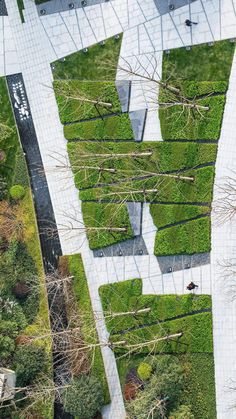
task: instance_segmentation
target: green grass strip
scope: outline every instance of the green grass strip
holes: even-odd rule
[[[178,296],[176,295],[142,295],[142,279],[134,279],[132,280],[124,281],[117,283],[101,286],[99,291],[106,320],[106,324],[109,332],[114,333],[144,324],[150,324],[154,322],[160,321],[180,315],[207,308],[211,308],[211,297],[207,295],[197,295],[191,294]],[[144,308],[151,308],[151,312],[140,314],[135,316],[131,315],[124,315],[112,318],[111,313],[120,313],[142,309]]]
[[[82,321],[81,325],[82,327],[82,332],[86,339],[86,342],[97,343],[98,340],[92,308],[89,292],[86,276],[84,270],[82,259],[81,255],[73,255],[68,257],[69,261],[69,268],[70,272],[73,277],[72,287],[78,304],[78,310],[80,314]],[[104,366],[100,347],[98,347],[93,354],[92,366],[91,373],[95,376],[101,380],[104,389],[105,403],[109,403],[110,400],[104,368]],[[91,333],[91,328],[93,329],[93,333]]]
[[[213,349],[212,328],[212,317],[211,313],[199,313],[182,318],[151,326],[146,327],[120,335],[112,335],[112,342],[118,342],[125,339],[127,345],[135,345],[140,344],[162,337],[173,334],[182,332],[184,336],[171,340],[158,342],[154,345],[153,343],[149,345],[143,346],[139,349],[137,346],[135,353],[149,354],[151,350],[154,353],[186,353],[184,352],[194,353],[203,352],[208,353],[212,353]],[[127,352],[129,348],[122,347],[118,347],[114,349],[117,354],[121,354]]]
[[[97,82],[89,81],[67,80],[56,80],[54,83],[54,89],[56,96],[61,121],[63,124],[69,122],[78,121],[84,119],[89,119],[95,117],[99,117],[99,115],[103,115],[121,112],[121,108],[118,95],[115,84],[114,82]],[[104,106],[105,103],[111,104],[113,106]],[[94,100],[96,102],[97,110],[94,104]]]
[[[130,120],[128,114],[122,114],[118,116],[113,116],[102,119],[92,120],[73,124],[64,126],[64,134],[66,139],[97,140],[114,140],[118,139],[125,140],[133,140],[134,136]]]
[[[105,81],[110,80],[115,80],[122,38],[121,34],[118,40],[113,37],[106,40],[104,45],[97,44],[89,48],[87,53],[80,51],[72,54],[64,59],[66,61],[57,61],[53,63],[54,70],[53,74],[55,79],[67,79],[90,80],[101,80]]]
[[[153,218],[153,221],[156,227],[160,228],[183,220],[187,220],[210,212],[210,207],[203,206],[185,205],[171,205],[155,204],[150,206],[150,212]]]
[[[170,51],[170,54],[163,54],[163,79],[167,79],[171,74],[173,79],[177,80],[180,79],[184,79],[200,81],[228,81],[230,74],[231,66],[235,48],[235,44],[227,41],[223,41],[215,42],[213,46],[210,46],[206,44],[200,45],[192,46],[190,51],[183,48],[174,49]]]
[[[110,245],[133,237],[132,229],[130,223],[128,211],[126,205],[124,204],[119,205],[115,204],[106,204],[82,202],[83,219],[87,230],[87,236],[89,241],[89,245],[91,249],[96,249]],[[98,228],[125,228],[128,230],[126,232],[122,232],[101,230],[88,230],[93,227]]]
[[[186,223],[164,229],[157,232],[155,241],[154,254],[157,256],[175,255],[182,254],[190,254],[198,253],[209,252],[211,248],[210,233],[210,217],[206,217],[200,218],[195,220],[186,222]]]

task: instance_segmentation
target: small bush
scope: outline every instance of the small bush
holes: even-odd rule
[[[184,405],[180,405],[178,409],[170,413],[170,419],[194,419],[194,415],[192,414],[190,406]]]
[[[30,287],[23,281],[18,281],[13,288],[12,292],[19,300],[23,300],[29,295],[30,291]]]
[[[124,389],[124,398],[127,402],[128,401],[135,399],[138,389],[137,385],[133,383],[126,383]]]
[[[151,365],[147,364],[149,363],[142,362],[139,366],[137,371],[139,378],[143,380],[147,380],[151,377],[152,369]]]
[[[12,199],[16,200],[20,200],[24,197],[25,193],[25,190],[23,186],[19,185],[13,185],[10,189],[10,195]]]
[[[18,347],[14,355],[14,368],[16,369],[17,379],[17,386],[26,386],[32,383],[33,381],[40,372],[43,372],[48,364],[48,359],[44,347],[33,344],[29,345],[22,345]]]
[[[72,380],[71,382],[71,386],[66,389],[62,392],[63,403],[65,411],[75,416],[79,419],[91,419],[100,411],[102,406],[104,402],[103,395],[103,391],[101,383],[97,378],[93,377],[89,377],[85,375],[81,375],[80,377]]]

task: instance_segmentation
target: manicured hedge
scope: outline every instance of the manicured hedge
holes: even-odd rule
[[[182,205],[174,204],[176,205],[162,204],[154,204],[150,206],[150,212],[152,216],[154,224],[159,228],[184,220],[187,220],[203,214],[206,214],[210,212],[210,207],[206,206],[190,205]]]
[[[78,311],[81,316],[81,331],[85,338],[87,343],[97,343],[98,339],[93,314],[89,291],[86,276],[84,270],[82,259],[81,255],[73,255],[68,257],[69,263],[69,270],[73,278],[72,285],[73,289],[78,305]],[[97,347],[93,353],[91,351],[92,361],[91,363],[92,367],[91,374],[99,378],[103,385],[104,391],[105,402],[109,404],[109,390],[108,390],[103,361],[100,347]]]
[[[106,322],[108,330],[113,334],[132,327],[144,324],[146,325],[154,322],[161,321],[172,318],[176,316],[185,314],[206,308],[211,308],[211,297],[207,295],[197,295],[191,294],[178,296],[176,295],[142,295],[142,279],[133,279],[135,280],[124,281],[117,283],[101,286],[99,290],[104,313],[107,313]],[[140,314],[135,316],[129,315],[125,315],[113,318],[108,314],[111,312],[115,313],[131,311],[148,307],[151,308],[151,312]]]
[[[210,233],[210,217],[206,217],[200,218],[195,220],[186,222],[186,223],[164,229],[157,232],[155,241],[154,254],[157,256],[173,255],[182,254],[192,254],[196,253],[209,252],[211,248]]]
[[[180,203],[184,202],[188,203],[195,202],[211,202],[212,196],[212,190],[214,175],[214,167],[210,166],[184,172],[184,176],[194,176],[194,181],[182,181],[171,178],[160,178],[154,177],[140,181],[131,181],[128,183],[122,183],[115,185],[106,186],[88,189],[80,191],[80,198],[83,200],[102,200],[121,201],[125,199],[127,200],[153,202],[173,202]],[[151,189],[155,189],[155,192],[143,192]],[[115,193],[115,195],[110,195],[110,193]]]
[[[75,176],[75,183],[78,188],[85,188],[96,184],[116,181],[135,176],[133,175],[142,176],[148,172],[156,173],[194,167],[200,164],[204,164],[210,162],[214,162],[216,157],[216,144],[210,144],[179,142],[174,143],[166,142],[145,142],[141,143],[131,142],[108,142],[104,143],[83,141],[84,142],[69,142],[67,147],[70,159]],[[99,154],[121,154],[147,152],[152,152],[152,156],[138,157],[135,158],[130,156],[116,158],[107,156],[105,157],[95,157]],[[84,170],[79,168],[85,166],[95,167],[112,168],[118,169],[116,173],[102,172],[102,175],[98,170],[88,169]]]
[[[161,126],[162,136],[164,140],[176,139],[186,139],[193,140],[200,139],[217,140],[219,137],[225,101],[225,96],[219,95],[198,100],[197,104],[204,106],[209,106],[209,110],[200,110],[200,112],[196,110],[191,110],[191,112],[186,107],[183,111],[182,105],[173,106],[168,108],[159,108],[159,115]]]
[[[204,353],[197,353],[195,354],[188,354],[179,356],[180,361],[186,373],[185,378],[185,389],[182,394],[181,401],[184,404],[190,405],[195,418],[200,419],[202,418],[207,419],[214,419],[218,416],[216,415],[215,392],[214,363],[214,358],[212,354]]]
[[[190,315],[183,318],[177,319],[163,323],[137,329],[121,335],[112,335],[111,338],[114,343],[122,340],[126,340],[126,345],[134,345],[150,341],[157,338],[173,334],[182,332],[184,336],[171,340],[158,342],[154,345],[153,343],[141,348],[136,348],[135,353],[149,354],[151,350],[154,353],[186,353],[184,352],[196,353],[200,352],[212,353],[213,349],[212,328],[212,317],[211,313],[200,313],[198,314]],[[119,354],[127,352],[129,350],[124,346],[115,347],[115,352]]]
[[[119,139],[124,140],[133,140],[134,136],[130,120],[128,114],[120,114],[119,116],[115,116],[107,117],[103,119],[92,120],[73,124],[64,126],[64,134],[66,139],[71,139],[96,140],[106,140],[104,139],[113,140]]]
[[[82,204],[83,218],[85,225],[88,229],[87,232],[87,236],[89,241],[89,245],[91,249],[95,249],[110,245],[123,240],[133,237],[132,229],[130,224],[128,211],[126,205],[124,204],[119,205],[115,204],[109,204],[89,203],[83,202]],[[104,231],[93,231],[89,231],[89,227],[106,228],[113,227],[124,228],[128,229],[126,232]]]
[[[84,119],[88,119],[99,116],[99,113],[103,115],[121,112],[121,108],[115,84],[114,82],[100,82],[90,81],[68,80],[56,80],[54,83],[54,89],[58,105],[60,118],[62,123],[77,121]],[[89,100],[113,104],[112,107],[107,107],[97,104],[98,111],[93,104],[85,100]]]

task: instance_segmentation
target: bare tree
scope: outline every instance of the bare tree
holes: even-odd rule
[[[153,104],[154,105],[167,108],[175,106],[180,106],[184,109],[195,110],[204,115],[200,112],[209,110],[209,106],[199,104],[196,98],[190,99],[185,96],[179,87],[175,87],[179,84],[177,79],[172,85],[168,79],[163,81],[158,73],[158,63],[155,54],[145,54],[146,65],[142,62],[143,56],[138,56],[132,57],[132,61],[121,56],[118,65],[118,73],[126,79],[128,75],[129,79],[147,83],[146,92],[150,97]],[[159,99],[156,93],[156,86],[160,87]]]
[[[232,171],[232,175],[227,177],[223,178],[219,184],[216,184],[216,192],[217,198],[213,202],[212,208],[213,210],[213,215],[215,218],[215,222],[220,225],[224,224],[226,222],[231,221],[234,217],[236,213],[236,173]]]

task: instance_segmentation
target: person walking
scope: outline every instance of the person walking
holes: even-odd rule
[[[190,291],[196,289],[194,288],[198,288],[198,285],[194,284],[194,282],[190,282],[190,284],[185,288]]]
[[[195,22],[190,21],[192,20],[186,19],[185,21],[185,25],[189,27],[191,27],[192,25],[196,25],[199,23]]]

